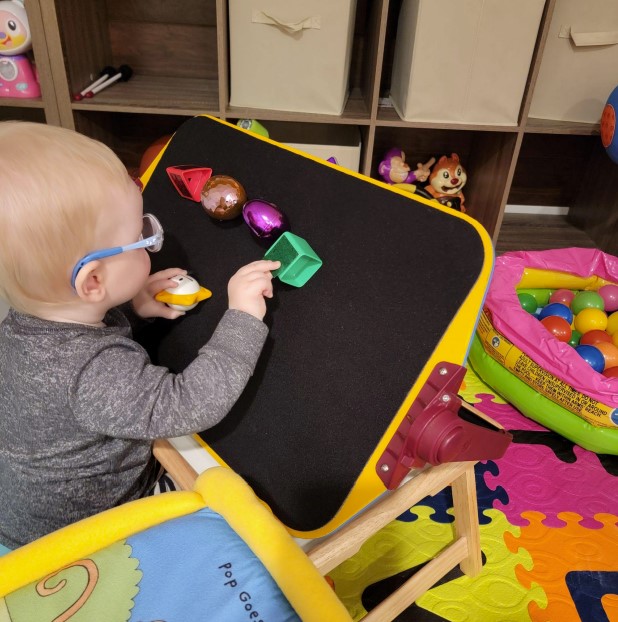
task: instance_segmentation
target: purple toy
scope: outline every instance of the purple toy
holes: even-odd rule
[[[411,171],[410,166],[405,163],[405,154],[400,148],[392,148],[384,154],[384,159],[380,162],[378,171],[385,181],[390,184],[403,183],[411,184],[417,181],[423,182],[428,179],[430,172],[430,167],[436,162],[434,157],[424,164],[418,162],[416,171]]]
[[[254,199],[246,202],[243,208],[242,214],[245,221],[254,235],[259,239],[271,243],[280,237],[282,233],[289,231],[290,227],[287,217],[274,205],[268,202],[258,199]]]

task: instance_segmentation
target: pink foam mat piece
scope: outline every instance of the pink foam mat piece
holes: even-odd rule
[[[537,511],[545,514],[544,524],[549,527],[559,527],[565,524],[557,515],[562,512],[578,513],[582,518],[580,525],[592,529],[602,528],[603,524],[594,518],[598,514],[616,514],[618,507],[616,499],[617,478],[606,471],[601,464],[597,455],[574,445],[574,450],[577,460],[573,463],[566,463],[557,458],[548,446],[512,443],[504,456],[498,463],[499,472],[495,475],[490,472],[483,474],[487,485],[491,490],[501,486],[510,497],[507,505],[496,499],[493,507],[504,512],[511,524],[521,526],[529,524],[521,514],[528,511]]]

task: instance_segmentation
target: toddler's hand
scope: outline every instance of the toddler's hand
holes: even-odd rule
[[[156,294],[165,289],[174,288],[178,286],[177,282],[172,280],[173,276],[186,275],[188,271],[178,268],[170,268],[150,275],[143,289],[133,298],[132,304],[135,311],[141,318],[149,318],[160,317],[168,319],[175,319],[185,314],[185,312],[172,309],[165,304],[154,299]]]
[[[266,304],[264,298],[272,298],[273,292],[271,271],[279,268],[281,264],[277,261],[260,260],[251,263],[241,268],[233,275],[228,284],[228,290],[229,308],[243,311],[252,315],[262,321],[266,312]]]

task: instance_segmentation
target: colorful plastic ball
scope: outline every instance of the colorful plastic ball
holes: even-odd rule
[[[597,308],[585,308],[575,315],[574,323],[575,328],[583,334],[593,330],[605,330],[608,325],[608,319],[606,314],[601,310]]]
[[[594,346],[586,345],[580,345],[575,347],[575,351],[596,371],[600,373],[603,372],[605,365],[605,360],[601,351]]]
[[[539,315],[539,319],[543,320],[545,318],[552,316],[560,317],[566,320],[566,322],[570,325],[573,320],[573,314],[571,310],[565,305],[561,303],[551,303],[544,307],[542,311]]]
[[[595,347],[602,353],[605,362],[604,369],[613,367],[618,366],[618,348],[612,343],[603,342],[595,344]]]
[[[598,293],[602,298],[604,302],[604,310],[609,313],[618,310],[618,285],[611,284],[607,284],[598,289]]]
[[[548,289],[534,288],[523,288],[521,289],[517,289],[518,294],[522,293],[526,293],[533,296],[537,302],[537,305],[541,307],[547,305],[549,302],[549,298],[553,290]]]
[[[243,206],[248,198],[242,185],[233,178],[225,175],[215,175],[209,179],[202,190],[201,197],[201,203],[208,215],[217,220],[230,220],[240,216]]]
[[[576,294],[572,291],[567,289],[559,289],[552,293],[549,299],[549,303],[560,303],[565,305],[568,307],[571,303]]]
[[[618,330],[618,310],[610,315],[609,314],[606,330],[609,334],[613,336]]]
[[[583,345],[594,345],[598,343],[604,342],[611,343],[613,338],[605,331],[596,329],[586,332],[581,338],[580,343]]]
[[[616,367],[611,367],[606,369],[603,371],[603,375],[610,378],[618,378],[618,366],[614,366]]]
[[[592,308],[604,310],[604,304],[603,299],[597,292],[589,291],[581,291],[576,294],[573,299],[570,306],[573,313],[576,315],[586,308]]]
[[[569,322],[563,318],[555,315],[551,315],[541,319],[541,322],[547,330],[559,340],[566,343],[570,340],[572,332]]]
[[[537,310],[538,305],[535,297],[528,293],[518,293],[518,297],[520,304],[523,309],[529,313],[534,314]]]
[[[582,337],[582,333],[572,328],[571,337],[568,342],[569,346],[575,347],[580,344],[580,341]]]
[[[618,346],[618,331],[617,331],[611,336],[612,338],[612,343],[617,346]]]

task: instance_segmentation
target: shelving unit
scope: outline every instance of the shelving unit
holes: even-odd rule
[[[28,1],[27,11],[32,40],[32,46],[36,61],[36,65],[42,96],[36,99],[24,98],[0,98],[0,120],[11,120],[16,119],[37,122],[44,122],[52,124],[59,124],[59,117],[56,94],[51,74],[51,64],[46,42],[42,16],[39,1]]]
[[[342,116],[229,107],[228,21],[226,0],[133,0],[28,0],[26,5],[33,34],[33,46],[43,93],[41,100],[0,100],[0,117],[38,120],[76,129],[111,145],[131,170],[136,168],[146,147],[156,139],[172,132],[188,117],[204,113],[232,121],[243,118],[285,122],[358,126],[362,137],[361,172],[376,178],[381,155],[391,146],[400,146],[414,162],[445,154],[458,153],[470,176],[465,189],[467,212],[483,224],[497,243],[507,203],[570,206],[569,222],[587,232],[601,249],[618,255],[618,200],[614,191],[618,184],[618,167],[609,160],[600,144],[598,124],[570,123],[529,118],[528,113],[554,7],[559,0],[547,0],[517,126],[460,125],[402,121],[387,100],[400,0],[358,0],[350,72],[350,95]],[[118,83],[89,100],[73,101],[72,94],[91,82],[103,66],[132,65],[135,74],[127,83]]]

